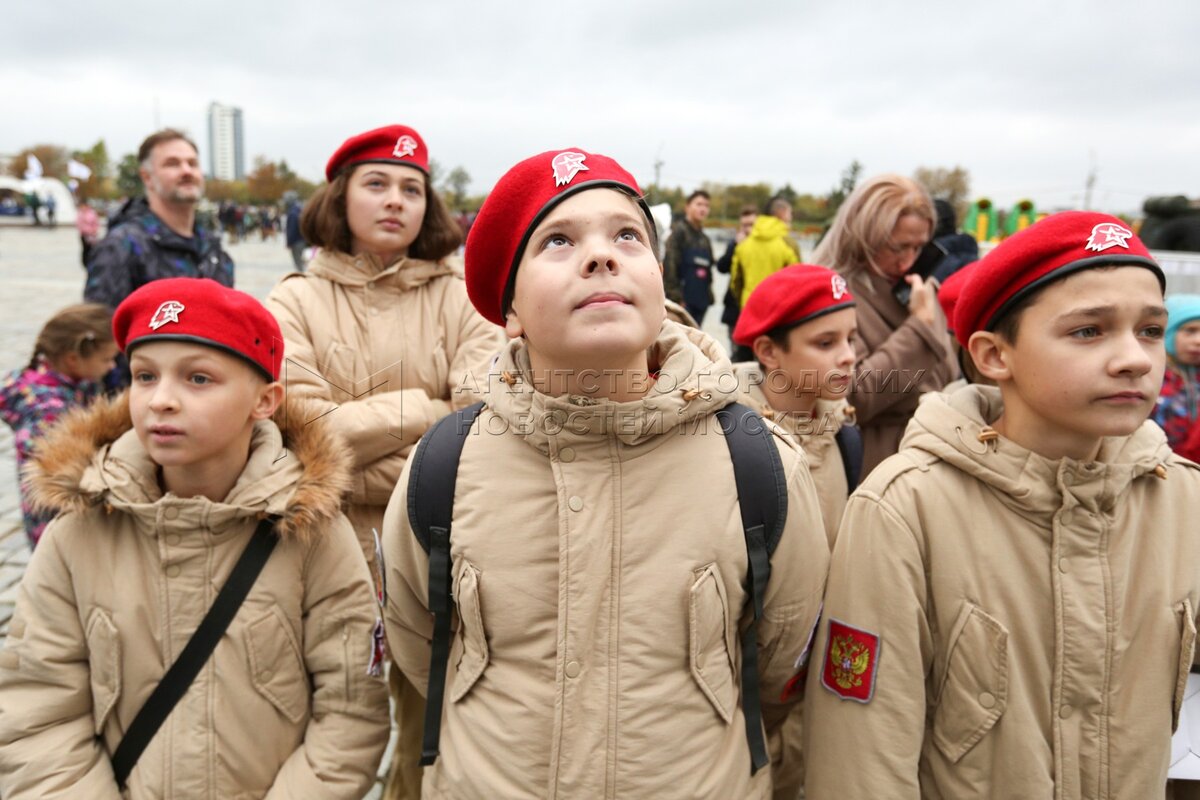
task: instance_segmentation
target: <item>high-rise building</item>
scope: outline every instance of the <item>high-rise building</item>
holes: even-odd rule
[[[242,180],[245,176],[245,163],[242,109],[214,102],[209,105],[208,113],[209,153],[209,176],[221,180]]]

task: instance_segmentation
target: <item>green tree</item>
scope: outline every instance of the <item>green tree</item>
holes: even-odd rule
[[[118,164],[116,180],[116,187],[119,195],[127,197],[139,197],[144,195],[144,188],[138,171],[140,166],[135,153],[125,155]]]
[[[91,176],[85,181],[81,181],[77,191],[80,197],[87,199],[109,195],[110,190],[109,183],[111,169],[105,141],[101,138],[89,150],[76,150],[71,153],[71,157],[87,166],[91,171]]]
[[[452,208],[461,210],[466,194],[471,182],[471,177],[464,167],[460,165],[453,168],[442,183],[442,190],[446,194]]]
[[[851,163],[842,173],[838,186],[832,190],[827,197],[828,212],[831,217],[835,214],[842,203],[853,191],[863,171],[863,165],[854,158]]]

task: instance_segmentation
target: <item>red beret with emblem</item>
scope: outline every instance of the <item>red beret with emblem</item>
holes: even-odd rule
[[[960,343],[966,347],[972,334],[982,330],[992,330],[1003,315],[1023,298],[1054,281],[1079,271],[1107,265],[1144,267],[1154,272],[1165,292],[1165,276],[1140,239],[1120,220],[1110,215],[1093,212],[1069,211],[1049,216],[1004,240],[974,266],[956,304],[953,328]]]
[[[500,326],[505,324],[504,300],[529,237],[540,222],[557,204],[579,191],[595,188],[615,188],[637,199],[649,224],[653,222],[636,180],[612,158],[574,148],[543,152],[520,162],[501,177],[481,207],[469,231],[465,249],[465,276],[469,297],[481,315]]]
[[[113,319],[113,335],[118,347],[127,354],[138,345],[154,341],[176,341],[213,347],[247,361],[269,380],[278,380],[284,350],[281,330],[274,316],[255,297],[205,278],[171,278],[149,282],[129,295],[116,309]]]
[[[415,167],[428,175],[429,156],[425,143],[417,131],[405,125],[389,125],[350,137],[340,146],[327,163],[326,172],[327,180],[331,181],[343,167],[366,162],[399,164]]]
[[[856,302],[842,276],[826,267],[808,264],[794,264],[769,275],[753,290],[740,314],[732,336],[734,343],[749,347],[757,338],[783,326],[793,326],[832,312],[855,306]]]

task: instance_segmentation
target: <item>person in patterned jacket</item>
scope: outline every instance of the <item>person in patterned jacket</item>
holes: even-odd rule
[[[203,196],[205,185],[195,144],[183,132],[164,128],[143,140],[138,152],[139,172],[147,196],[128,201],[110,222],[108,235],[94,247],[87,264],[88,275],[83,299],[114,308],[135,289],[154,280],[179,277],[210,278],[229,288],[234,285],[234,263],[221,247],[219,231],[211,231],[196,223],[196,206]]]
[[[113,368],[117,348],[111,332],[111,314],[105,306],[97,304],[81,304],[68,307],[55,314],[40,331],[29,365],[6,374],[0,382],[0,417],[13,430],[18,469],[23,468],[41,437],[61,415],[73,408],[89,404],[100,392],[99,379]],[[35,547],[51,515],[33,510],[28,504],[23,481],[21,487],[23,518],[31,548]]]

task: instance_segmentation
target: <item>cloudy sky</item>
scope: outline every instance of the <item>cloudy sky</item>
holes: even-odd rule
[[[801,192],[825,193],[853,158],[869,173],[911,173],[917,166],[964,166],[972,175],[972,193],[1006,205],[1028,195],[1045,209],[1079,206],[1089,170],[1096,169],[1095,208],[1137,210],[1146,194],[1200,194],[1200,2],[925,2],[675,1],[508,2],[320,0],[214,0],[193,4],[21,0],[5,6],[0,27],[0,154],[41,142],[82,149],[104,137],[114,158],[133,150],[158,121],[195,133],[205,157],[205,110],[213,99],[243,108],[247,153],[285,159],[300,174],[317,180],[329,155],[346,136],[393,121],[415,126],[443,166],[463,165],[473,178],[472,192],[483,192],[516,160],[548,148],[576,146],[613,155],[647,183],[659,158],[663,184],[691,187],[704,181],[789,183]]]

